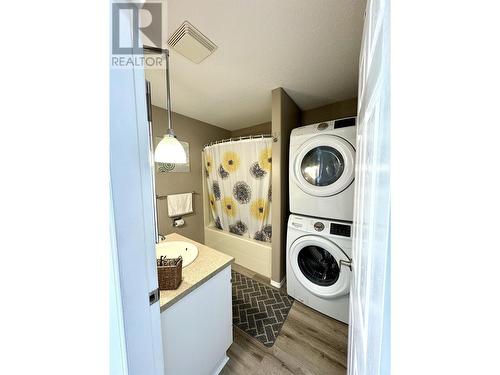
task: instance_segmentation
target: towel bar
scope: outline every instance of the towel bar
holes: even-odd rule
[[[167,195],[156,195],[156,198],[159,199],[163,199],[167,197],[169,195],[176,195],[174,194],[169,194]],[[193,192],[189,192],[192,193],[194,195],[195,195],[199,194],[194,191],[191,191]],[[181,193],[175,193],[178,194],[183,194]]]

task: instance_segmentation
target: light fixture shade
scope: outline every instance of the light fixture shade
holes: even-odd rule
[[[166,134],[160,142],[156,147],[154,154],[154,158],[155,162],[157,162],[183,164],[187,163],[187,157],[184,149],[180,142],[171,134]]]

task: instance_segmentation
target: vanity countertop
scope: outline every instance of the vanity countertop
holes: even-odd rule
[[[234,261],[234,258],[176,233],[173,233],[166,236],[166,241],[185,241],[194,244],[198,249],[198,256],[191,264],[182,269],[182,282],[176,290],[160,290],[160,311],[163,312],[180,299],[200,286]]]

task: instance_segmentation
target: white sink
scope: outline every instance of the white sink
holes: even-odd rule
[[[193,262],[197,258],[198,254],[198,250],[196,246],[191,243],[183,241],[164,241],[156,244],[156,256],[158,260],[161,256],[165,256],[168,258],[176,258],[180,255],[183,259],[182,263],[182,267],[184,268]]]

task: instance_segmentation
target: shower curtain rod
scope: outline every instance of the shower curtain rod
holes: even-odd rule
[[[211,142],[203,146],[203,149],[210,146],[217,144],[230,142],[235,141],[239,141],[243,140],[252,139],[272,138],[273,142],[277,142],[278,138],[271,134],[261,134],[259,135],[255,135],[243,136],[226,139]]]

